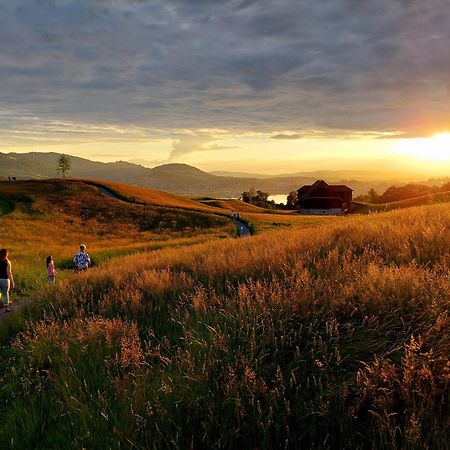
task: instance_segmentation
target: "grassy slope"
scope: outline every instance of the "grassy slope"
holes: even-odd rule
[[[378,204],[374,204],[358,202],[354,202],[355,206],[354,214],[355,213],[382,212],[387,211],[425,205],[445,203],[450,202],[450,192],[441,192],[420,197],[399,201],[388,203]]]
[[[242,214],[242,218],[253,225],[252,226],[256,233],[266,232],[278,227],[308,228],[317,226],[323,223],[328,223],[342,221],[343,217],[329,216],[324,216],[302,215],[289,211],[285,214],[255,213],[251,212]]]
[[[320,222],[314,228],[273,231],[251,239],[210,242],[186,249],[169,249],[122,258],[119,270],[116,261],[66,282],[41,297],[28,313],[36,319],[14,342],[0,373],[2,418],[0,445],[4,448],[28,448],[38,441],[42,448],[304,448],[447,449],[450,443],[448,420],[449,409],[450,287],[450,206],[442,205]],[[36,321],[45,309],[45,321]]]
[[[165,192],[147,188],[120,183],[102,180],[86,180],[86,181],[102,187],[106,188],[119,197],[127,201],[142,203],[151,205],[186,209],[211,213],[216,213],[227,214],[221,208],[205,205],[199,202],[183,197]]]
[[[289,210],[273,210],[261,208],[235,199],[227,199],[223,200],[217,199],[208,199],[202,201],[203,203],[221,208],[230,213],[234,211],[241,213],[241,219],[250,227],[252,234],[257,234],[269,231],[275,228],[284,227],[297,227],[306,228],[316,226],[320,223],[325,222],[330,222],[337,219],[336,218],[321,216],[309,216],[301,215]]]
[[[236,199],[211,199],[202,201],[204,204],[212,206],[221,208],[226,210],[229,212],[235,211],[240,212],[267,212],[267,210],[241,201]]]
[[[11,257],[18,287],[18,294],[25,294],[42,286],[45,280],[44,258],[50,254],[54,256],[58,269],[70,269],[72,256],[81,242],[85,243],[95,263],[100,263],[110,257],[136,251],[173,245],[183,245],[217,237],[230,235],[234,230],[230,220],[198,210],[179,209],[175,196],[170,196],[163,206],[157,205],[140,205],[120,202],[100,194],[96,188],[85,184],[59,181],[28,181],[30,182],[0,183],[0,203],[9,205],[9,210],[4,209],[7,214],[3,215],[0,230],[0,242],[11,250]],[[59,274],[63,277],[69,275],[60,270]]]

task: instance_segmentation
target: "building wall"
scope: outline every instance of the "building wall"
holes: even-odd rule
[[[343,213],[342,209],[340,208],[333,208],[331,209],[301,209],[298,211],[302,214],[309,215],[342,215]]]
[[[350,191],[348,192],[347,192],[340,194],[341,197],[347,205],[351,205],[352,201],[352,192]]]

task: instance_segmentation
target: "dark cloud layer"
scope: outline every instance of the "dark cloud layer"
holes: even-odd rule
[[[0,129],[10,128],[29,117],[44,122],[54,120],[142,127],[150,129],[213,128],[262,131],[289,130],[303,134],[304,130],[322,129],[390,131],[416,133],[450,126],[450,5],[448,0],[331,0],[327,1],[291,0],[0,0]],[[186,149],[181,144],[173,150],[175,156]]]

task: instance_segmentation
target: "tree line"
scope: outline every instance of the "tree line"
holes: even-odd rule
[[[286,205],[282,203],[278,204],[273,200],[269,200],[268,198],[270,194],[261,190],[256,191],[253,187],[248,191],[243,192],[241,196],[241,200],[246,203],[256,206],[264,208],[275,209],[296,209],[298,196],[297,191],[292,191],[288,194],[287,199]]]

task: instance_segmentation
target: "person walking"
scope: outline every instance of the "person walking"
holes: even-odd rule
[[[11,263],[8,258],[9,254],[9,249],[0,249],[0,296],[3,300],[4,312],[6,313],[11,311],[11,308],[9,306],[10,300],[9,296],[10,292],[15,287],[13,273],[12,275]]]
[[[56,273],[54,261],[52,256],[48,256],[46,259],[47,270],[48,280],[48,285],[53,285],[54,283],[55,285],[57,272]]]
[[[90,257],[86,251],[86,245],[82,244],[80,246],[80,251],[76,253],[73,259],[74,267],[75,272],[79,272],[87,270],[90,267],[91,263]]]

